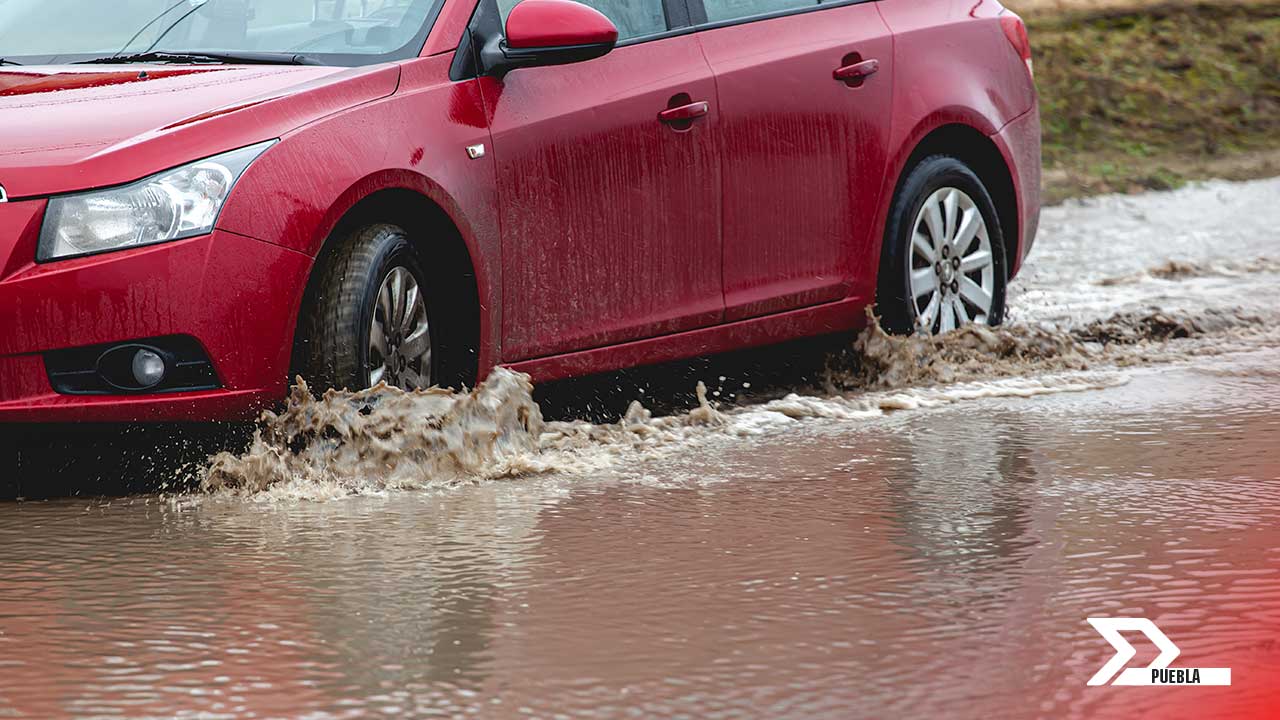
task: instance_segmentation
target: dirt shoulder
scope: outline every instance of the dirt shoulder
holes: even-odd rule
[[[1046,202],[1053,203],[1068,197],[1108,192],[1172,188],[1191,180],[1218,177],[1237,179],[1280,175],[1280,0],[1218,0],[1208,3],[1143,0],[1006,0],[1006,4],[1027,17],[1035,50],[1043,116]]]

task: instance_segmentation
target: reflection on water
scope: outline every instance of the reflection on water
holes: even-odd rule
[[[1152,716],[1208,709],[1238,716],[1275,710],[1280,650],[1280,416],[1279,352],[1262,351],[1203,369],[1182,366],[1138,373],[1125,388],[1033,400],[994,398],[923,412],[775,430],[698,456],[676,455],[634,472],[605,471],[594,477],[545,476],[318,503],[247,502],[233,498],[34,503],[0,508],[0,717],[125,716],[490,717],[842,717]],[[1182,648],[1179,666],[1232,667],[1237,685],[1215,689],[1086,688],[1085,681],[1112,653],[1084,621],[1094,615],[1150,616]],[[1139,662],[1155,653],[1135,639]]]

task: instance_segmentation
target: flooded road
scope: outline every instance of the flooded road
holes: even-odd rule
[[[248,453],[222,457],[201,475],[207,489],[182,495],[0,504],[0,717],[609,717],[661,718],[1042,717],[1271,717],[1280,711],[1280,344],[1275,298],[1280,282],[1280,180],[1201,186],[1167,194],[1101,199],[1050,209],[1031,263],[1013,291],[1011,328],[927,342],[864,336],[857,352],[835,356],[821,383],[717,408],[715,399],[754,390],[707,376],[707,402],[689,414],[655,419],[638,406],[616,425],[545,419],[518,377],[500,374],[475,396],[337,398],[325,405],[297,405],[270,425]],[[1180,647],[1176,667],[1230,667],[1234,685],[1224,688],[1087,687],[1114,651],[1085,621],[1096,616],[1149,617]],[[387,432],[388,422],[435,417],[429,431]],[[1152,644],[1132,636],[1138,667],[1156,655]],[[340,427],[348,442],[333,443],[315,427]]]

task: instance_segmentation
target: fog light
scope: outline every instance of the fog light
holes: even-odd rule
[[[132,360],[132,369],[133,377],[141,388],[151,388],[161,383],[164,379],[166,372],[166,365],[164,359],[154,351],[147,349],[138,349]]]
[[[52,351],[45,354],[45,362],[51,385],[57,393],[70,395],[102,395],[213,390],[221,387],[209,358],[197,340],[189,336],[175,335],[118,343],[111,343]]]

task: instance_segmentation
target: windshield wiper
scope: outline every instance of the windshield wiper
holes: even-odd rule
[[[24,64],[19,62],[4,59],[6,58],[0,58],[0,66],[20,66]]]
[[[217,52],[205,53],[192,53],[150,51],[139,53],[111,56],[82,61],[74,64],[114,64],[147,63],[204,64],[271,64],[294,65],[320,65],[319,61],[305,55],[287,53],[253,52],[221,53]]]

